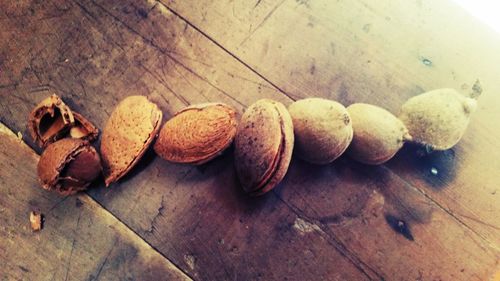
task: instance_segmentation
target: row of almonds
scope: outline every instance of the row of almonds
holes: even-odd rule
[[[234,142],[236,171],[242,187],[249,195],[261,195],[271,190],[285,177],[293,152],[300,158],[313,164],[329,164],[345,152],[356,161],[372,165],[381,164],[392,158],[407,141],[419,143],[438,150],[444,150],[452,147],[460,140],[469,122],[470,115],[475,109],[477,100],[463,96],[452,89],[438,89],[411,98],[402,107],[399,118],[383,108],[368,104],[358,103],[346,107],[335,101],[318,98],[309,98],[296,101],[287,108],[277,101],[262,99],[249,106],[239,120],[235,109],[223,103],[209,103],[193,105],[178,112],[161,127],[162,113],[158,106],[143,96],[130,96],[121,101],[113,111],[102,134],[100,154],[90,143],[98,137],[98,129],[85,117],[73,111],[58,96],[53,95],[42,101],[30,114],[29,129],[36,143],[45,149],[38,162],[38,174],[43,188],[67,195],[86,189],[102,172],[107,186],[125,176],[137,163],[156,138],[154,150],[160,157],[171,162],[197,165],[205,163],[218,156]]]

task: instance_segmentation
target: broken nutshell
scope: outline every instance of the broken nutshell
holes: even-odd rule
[[[43,188],[47,190],[53,190],[58,192],[63,195],[69,195],[84,190],[98,177],[102,170],[100,157],[96,150],[86,140],[67,138],[50,144],[42,154],[38,163],[38,175]]]
[[[91,142],[97,139],[97,138],[99,131],[92,123],[79,113],[73,111],[73,114],[75,122],[69,131],[69,137],[82,139]]]
[[[32,111],[30,115],[28,125],[30,133],[36,144],[43,148],[44,148],[49,144],[63,137],[63,135],[67,133],[69,129],[74,122],[74,117],[69,107],[63,102],[61,98],[54,94],[39,103]]]
[[[166,160],[177,163],[184,163],[198,165],[205,163],[220,155],[224,150],[230,146],[236,133],[237,120],[236,119],[236,111],[228,105],[221,103],[206,103],[204,104],[192,105],[178,112],[169,120],[164,125],[154,146],[155,152],[161,157]]]
[[[60,139],[68,137],[75,138],[79,138],[90,141],[94,141],[97,137],[99,131],[93,124],[80,114],[71,110],[62,100],[59,96],[53,94],[38,104],[32,111],[29,118],[28,127],[31,134],[36,144],[43,148],[52,143]]]
[[[235,139],[235,163],[237,175],[244,190],[251,195],[261,195],[273,189],[284,177],[288,169],[292,154],[294,143],[294,134],[292,120],[285,106],[279,102],[267,99],[262,99],[248,107],[243,116],[237,129],[237,133]]]
[[[103,131],[101,143],[101,152],[103,163],[103,170],[106,186],[120,179],[135,166],[151,144],[159,130],[162,118],[162,112],[157,105],[149,101],[147,97],[143,96],[129,96],[120,102],[116,107],[109,118]]]

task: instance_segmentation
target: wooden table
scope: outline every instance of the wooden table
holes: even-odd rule
[[[37,1],[19,0],[0,3],[0,120],[15,133],[20,132],[23,141],[3,127],[0,138],[0,280],[442,280],[500,280],[500,37],[449,0],[388,1],[278,0],[169,0],[153,1],[57,0]],[[106,188],[100,182],[86,193],[64,198],[39,188],[36,175],[37,151],[26,130],[27,116],[34,105],[54,91],[74,109],[88,117],[102,129],[114,106],[124,97],[133,94],[147,95],[161,107],[166,119],[188,104],[217,100],[233,105],[240,111],[261,97],[272,98],[287,104],[296,99],[311,96],[330,98],[348,105],[357,101],[380,105],[395,113],[406,99],[427,90],[450,86],[466,94],[481,91],[479,106],[461,143],[447,151],[423,154],[420,147],[408,145],[388,164],[374,167],[362,165],[343,157],[328,166],[312,166],[294,158],[283,184],[262,198],[250,198],[243,194],[235,177],[232,151],[205,165],[197,167],[167,163],[150,152],[125,180]],[[45,216],[44,230],[34,233],[30,230],[28,217],[31,210],[40,210]]]

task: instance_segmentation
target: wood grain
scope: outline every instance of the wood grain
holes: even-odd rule
[[[468,17],[459,27],[481,42],[458,44],[452,35],[441,36],[430,28],[431,24],[454,24],[455,18],[432,21],[434,14],[449,6],[443,1],[418,11],[409,2],[396,7],[385,1],[375,7],[361,1],[340,2],[322,1],[257,1],[258,5],[244,1],[154,2],[116,1],[45,1],[40,3],[20,2],[24,9],[5,3],[1,19],[3,44],[0,53],[5,76],[0,76],[1,120],[17,131],[24,131],[25,119],[31,107],[51,91],[56,91],[76,110],[87,116],[101,128],[118,101],[126,95],[144,94],[156,101],[168,116],[188,104],[207,101],[223,101],[243,110],[245,106],[262,97],[273,98],[289,104],[291,99],[313,95],[334,98],[347,104],[357,101],[376,103],[395,112],[405,98],[451,81],[453,86],[470,80],[466,89],[479,77],[484,88],[479,109],[464,140],[452,151],[415,158],[418,148],[408,146],[389,166],[369,167],[357,164],[345,157],[328,166],[313,166],[294,159],[286,180],[276,191],[262,198],[252,199],[243,195],[235,178],[231,151],[212,162],[200,167],[168,164],[150,152],[129,177],[108,189],[99,184],[88,194],[194,279],[207,280],[312,280],[487,280],[499,270],[498,231],[498,195],[488,193],[497,178],[494,145],[499,136],[491,133],[497,114],[492,70],[498,55],[492,51],[497,41]],[[458,62],[457,57],[472,62],[470,50],[478,50],[490,57],[473,66]],[[441,175],[436,179],[429,177],[428,168],[437,164]],[[441,51],[451,43],[457,46],[459,54]],[[435,43],[436,48],[415,44],[424,39]],[[458,210],[468,210],[476,220],[466,218]],[[399,15],[400,11],[413,11],[410,18]],[[448,76],[452,65],[456,81]],[[412,25],[412,21],[422,21],[423,27]],[[424,64],[419,51],[432,65]],[[407,30],[418,31],[410,37]]]
[[[482,92],[478,109],[463,140],[452,150],[419,157],[419,148],[410,145],[388,166],[399,177],[418,188],[422,193],[466,227],[472,229],[493,248],[500,249],[500,204],[497,184],[500,180],[500,133],[497,122],[500,118],[498,107],[500,102],[498,76],[500,61],[500,36],[471,16],[451,1],[379,1],[375,3],[368,1],[256,1],[187,1],[163,0],[164,5],[186,20],[288,95],[297,98],[316,96],[331,98],[348,105],[355,102],[365,102],[379,105],[397,114],[402,103],[411,96],[436,88],[453,87],[467,95]],[[432,176],[431,168],[437,168],[438,176]]]
[[[4,125],[0,123],[0,216],[0,258],[2,265],[0,272],[0,280],[147,280],[191,280],[187,276],[86,194],[64,198],[52,193],[47,192],[40,188],[37,180],[36,167],[38,156],[12,133],[7,133]],[[45,219],[42,231],[32,232],[29,221],[29,213],[34,210],[42,213]]]
[[[119,99],[131,94],[142,94],[150,96],[168,116],[188,104],[211,100],[223,101],[241,109],[260,96],[287,101],[279,92],[193,29],[167,11],[163,6],[150,3],[138,6],[132,1],[123,4],[118,9],[110,2],[88,2],[70,4],[62,15],[51,22],[50,29],[59,34],[75,34],[62,37],[45,35],[48,28],[37,21],[52,9],[52,2],[33,7],[35,14],[26,24],[34,30],[23,35],[23,27],[15,17],[7,19],[13,45],[32,49],[35,40],[45,40],[45,47],[37,58],[44,67],[42,81],[26,79],[33,68],[19,62],[9,64],[7,69],[27,69],[12,80],[24,82],[1,89],[6,102],[0,118],[17,130],[23,131],[24,125],[23,116],[28,114],[31,107],[49,91],[37,91],[39,83],[49,85],[51,91],[57,91],[72,108],[91,118],[101,128]],[[100,186],[91,192],[92,196],[160,251],[196,279],[220,280],[229,279],[277,279],[285,275],[294,280],[320,275],[326,278],[363,280],[368,277],[359,268],[360,264],[350,260],[333,245],[317,234],[306,243],[301,243],[302,237],[291,227],[296,215],[276,198],[265,200],[250,200],[243,195],[235,182],[231,156],[219,159],[217,169],[205,172],[208,167],[196,168],[168,164],[160,159],[153,159],[151,152],[139,167],[121,184],[105,189]],[[61,57],[57,46],[66,45],[69,51],[62,58],[68,65],[54,63],[53,58]],[[295,254],[306,250],[310,252],[307,259]],[[9,53],[13,58],[23,53],[22,48],[17,54]],[[39,34],[42,39],[33,38],[32,34]],[[29,50],[23,51],[35,57]]]

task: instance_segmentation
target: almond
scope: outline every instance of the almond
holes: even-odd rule
[[[402,106],[401,113],[399,117],[407,127],[415,142],[427,145],[436,150],[445,150],[450,148],[457,144],[462,137],[469,123],[470,116],[475,110],[477,106],[476,100],[462,95],[455,90],[446,88],[431,91],[412,97]]]
[[[279,184],[284,177],[288,169],[292,154],[294,142],[293,126],[291,118],[285,106],[279,102],[267,99],[262,99],[248,107],[243,115],[237,130],[235,141],[235,159],[236,171],[243,189],[251,195],[260,195],[269,191]]]
[[[352,142],[347,151],[350,157],[362,163],[374,165],[381,164],[392,158],[401,148],[405,141],[412,140],[404,124],[391,113],[384,109],[374,105],[362,103],[351,104],[347,109],[352,119],[353,132],[354,133]]]
[[[298,157],[308,162],[316,164],[327,164],[332,162],[340,156],[348,147],[353,137],[353,131],[350,117],[345,107],[340,103],[330,100],[319,98],[307,98],[295,102],[290,105],[288,109],[293,121],[295,140],[295,151]]]
[[[155,152],[161,157],[166,160],[177,163],[185,163],[199,165],[207,162],[219,155],[230,146],[236,133],[237,120],[235,109],[223,103],[208,103],[190,106],[178,112],[169,120],[164,125],[154,146]]]

